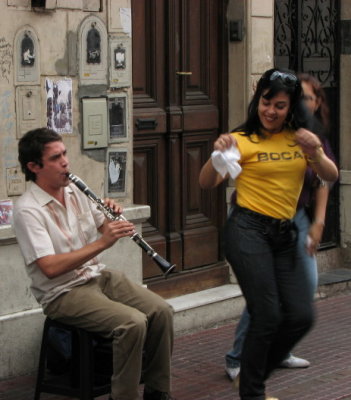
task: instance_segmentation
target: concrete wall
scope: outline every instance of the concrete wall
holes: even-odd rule
[[[0,72],[0,160],[1,165],[0,184],[0,199],[9,198],[8,187],[9,181],[5,178],[10,168],[18,168],[17,153],[17,145],[20,134],[16,126],[17,121],[16,98],[15,89],[20,86],[15,84],[16,77],[15,70],[15,36],[18,30],[25,26],[29,26],[34,29],[38,36],[40,55],[40,81],[41,101],[38,105],[41,109],[40,122],[41,127],[46,125],[46,101],[45,82],[46,78],[55,81],[61,79],[68,78],[72,80],[73,92],[73,134],[63,134],[71,164],[72,173],[79,175],[100,195],[104,190],[106,149],[82,150],[82,116],[80,110],[82,96],[97,96],[126,92],[129,96],[129,111],[131,111],[131,86],[115,90],[109,87],[109,79],[106,85],[79,85],[79,33],[80,25],[85,18],[94,15],[98,17],[106,27],[108,34],[117,34],[123,32],[119,7],[130,9],[130,0],[103,1],[103,12],[87,12],[99,8],[100,0],[82,0],[73,2],[60,0],[56,0],[51,3],[59,5],[52,10],[42,11],[32,11],[30,5],[30,1],[20,0],[12,0],[8,3],[22,6],[7,6],[7,1],[0,2],[0,12],[3,17],[0,32],[1,67]],[[128,169],[126,186],[127,194],[119,199],[121,203],[131,203],[133,191],[132,168],[132,157],[128,157]],[[126,148],[131,155],[132,148],[131,128],[129,128],[128,140],[120,145],[110,144],[109,147],[118,148]],[[24,179],[19,173],[18,180]],[[131,112],[128,119],[131,121]]]
[[[229,128],[232,129],[244,121],[246,117],[247,107],[253,93],[255,83],[266,70],[273,67],[274,47],[273,49],[274,2],[271,0],[229,0],[227,16],[228,20],[243,20],[243,41],[229,42]]]
[[[229,108],[228,119],[229,130],[234,128],[243,123],[247,116],[247,108],[254,91],[255,85],[262,74],[268,69],[273,67],[274,53],[273,41],[274,11],[274,0],[229,0],[227,16],[228,21],[235,20],[241,20],[243,23],[243,41],[229,42],[228,57],[229,57],[228,92],[228,104]],[[226,193],[226,198],[229,209],[231,196],[234,189],[234,182],[230,180]]]

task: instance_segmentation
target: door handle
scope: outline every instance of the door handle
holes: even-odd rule
[[[188,71],[177,71],[176,74],[179,75],[192,75],[192,72]]]

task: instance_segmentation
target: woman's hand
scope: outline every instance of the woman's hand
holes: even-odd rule
[[[311,224],[308,235],[306,246],[307,253],[311,256],[315,254],[316,254],[317,251],[321,240],[324,228],[324,223],[317,221],[316,221]]]
[[[307,161],[310,166],[320,178],[326,181],[333,182],[337,180],[338,176],[338,170],[334,162],[325,154],[320,140],[317,135],[303,128],[298,129],[295,135],[297,143],[301,146],[302,150],[307,156]]]
[[[219,185],[225,179],[217,172],[213,166],[211,158],[205,163],[200,172],[199,181],[200,187],[204,189],[211,189]],[[214,143],[214,150],[217,150],[223,152],[231,147],[232,145],[235,146],[237,145],[236,139],[230,134],[226,133],[227,134],[221,134]]]
[[[321,142],[317,135],[306,129],[302,128],[301,128],[297,130],[295,135],[297,143],[300,145],[302,149],[305,154],[312,158],[316,157],[319,150],[322,146]]]
[[[218,150],[222,152],[223,152],[228,149],[232,146],[236,146],[237,144],[236,139],[230,134],[221,134],[215,142],[214,145],[214,150]]]

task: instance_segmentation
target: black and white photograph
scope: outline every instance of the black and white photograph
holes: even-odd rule
[[[93,26],[89,31],[87,35],[87,64],[100,64],[101,60],[101,37],[99,31]]]
[[[59,133],[73,133],[72,120],[72,79],[63,79],[55,81],[48,79],[46,79],[45,89],[46,87],[47,111],[47,127]]]
[[[117,197],[124,196],[126,192],[126,178],[127,156],[127,149],[109,149],[107,153],[107,168],[106,166],[107,174],[107,180],[108,184],[107,191],[107,196],[113,197]]]
[[[109,97],[108,101],[109,131],[110,133],[109,138],[109,142],[113,143],[126,141],[128,129],[127,128],[127,98],[125,93],[121,93],[121,94],[115,97]]]
[[[33,66],[35,61],[34,44],[33,40],[30,38],[28,34],[25,34],[22,40],[21,45],[21,62],[23,66]]]
[[[121,45],[120,45],[115,49],[114,53],[115,57],[115,69],[125,69],[126,67],[126,49]]]
[[[110,85],[117,88],[130,87],[131,83],[131,42],[130,38],[124,35],[120,35],[116,36],[112,36],[110,42]]]

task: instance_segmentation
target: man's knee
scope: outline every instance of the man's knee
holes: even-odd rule
[[[139,341],[143,342],[145,340],[147,329],[147,319],[146,315],[140,312],[133,312],[127,320],[115,327],[113,331],[113,335],[115,339],[116,339],[120,342],[127,338],[129,342],[130,341],[135,343]]]
[[[158,302],[155,308],[154,318],[155,318],[161,322],[164,323],[168,324],[172,324],[173,322],[174,310],[171,305],[162,299],[162,300]]]

